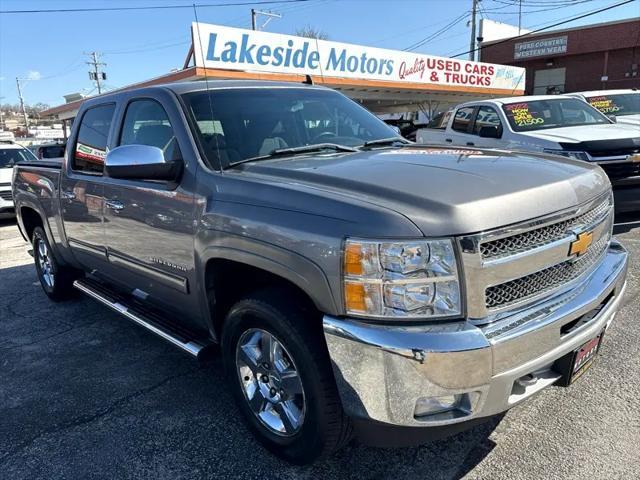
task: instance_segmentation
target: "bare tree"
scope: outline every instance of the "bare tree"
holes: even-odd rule
[[[303,27],[299,28],[295,31],[295,35],[297,36],[316,39],[321,40],[328,40],[329,37],[327,33],[308,24]]]

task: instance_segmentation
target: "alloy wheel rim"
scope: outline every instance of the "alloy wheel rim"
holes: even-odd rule
[[[45,242],[40,239],[37,246],[38,252],[38,261],[42,278],[45,283],[49,288],[53,288],[55,281],[55,277],[53,271],[53,267],[49,251],[47,246]]]
[[[298,370],[292,357],[280,341],[267,331],[260,329],[249,329],[241,335],[236,348],[236,367],[243,392],[251,410],[261,423],[272,432],[278,435],[287,437],[295,435],[302,427],[306,410],[306,405],[304,391]]]

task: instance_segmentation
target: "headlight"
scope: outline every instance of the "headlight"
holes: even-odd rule
[[[590,159],[587,153],[583,151],[570,151],[562,150],[548,149],[544,149],[544,153],[548,153],[576,159],[580,160],[589,161]]]
[[[351,315],[373,317],[388,317],[421,318],[457,316],[461,314],[460,288],[455,253],[453,243],[450,239],[427,240],[398,242],[378,242],[349,239],[345,242],[344,261],[344,293],[346,313]]]

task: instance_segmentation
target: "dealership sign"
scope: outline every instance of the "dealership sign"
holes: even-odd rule
[[[565,53],[567,50],[568,36],[561,36],[539,40],[535,40],[524,42],[516,43],[514,47],[514,58],[515,60],[534,57],[547,56]]]
[[[384,81],[410,84],[439,85],[455,87],[472,87],[480,89],[500,89],[512,91],[524,90],[525,70],[517,67],[475,62],[342,43],[199,23],[192,23],[192,33],[196,66],[217,69],[293,74],[309,74],[313,76],[356,79],[367,81]]]

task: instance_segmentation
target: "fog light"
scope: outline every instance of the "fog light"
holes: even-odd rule
[[[416,403],[414,416],[417,417],[450,411],[458,407],[458,406],[463,395],[458,394],[454,395],[448,395],[429,397],[422,397],[418,399]]]

